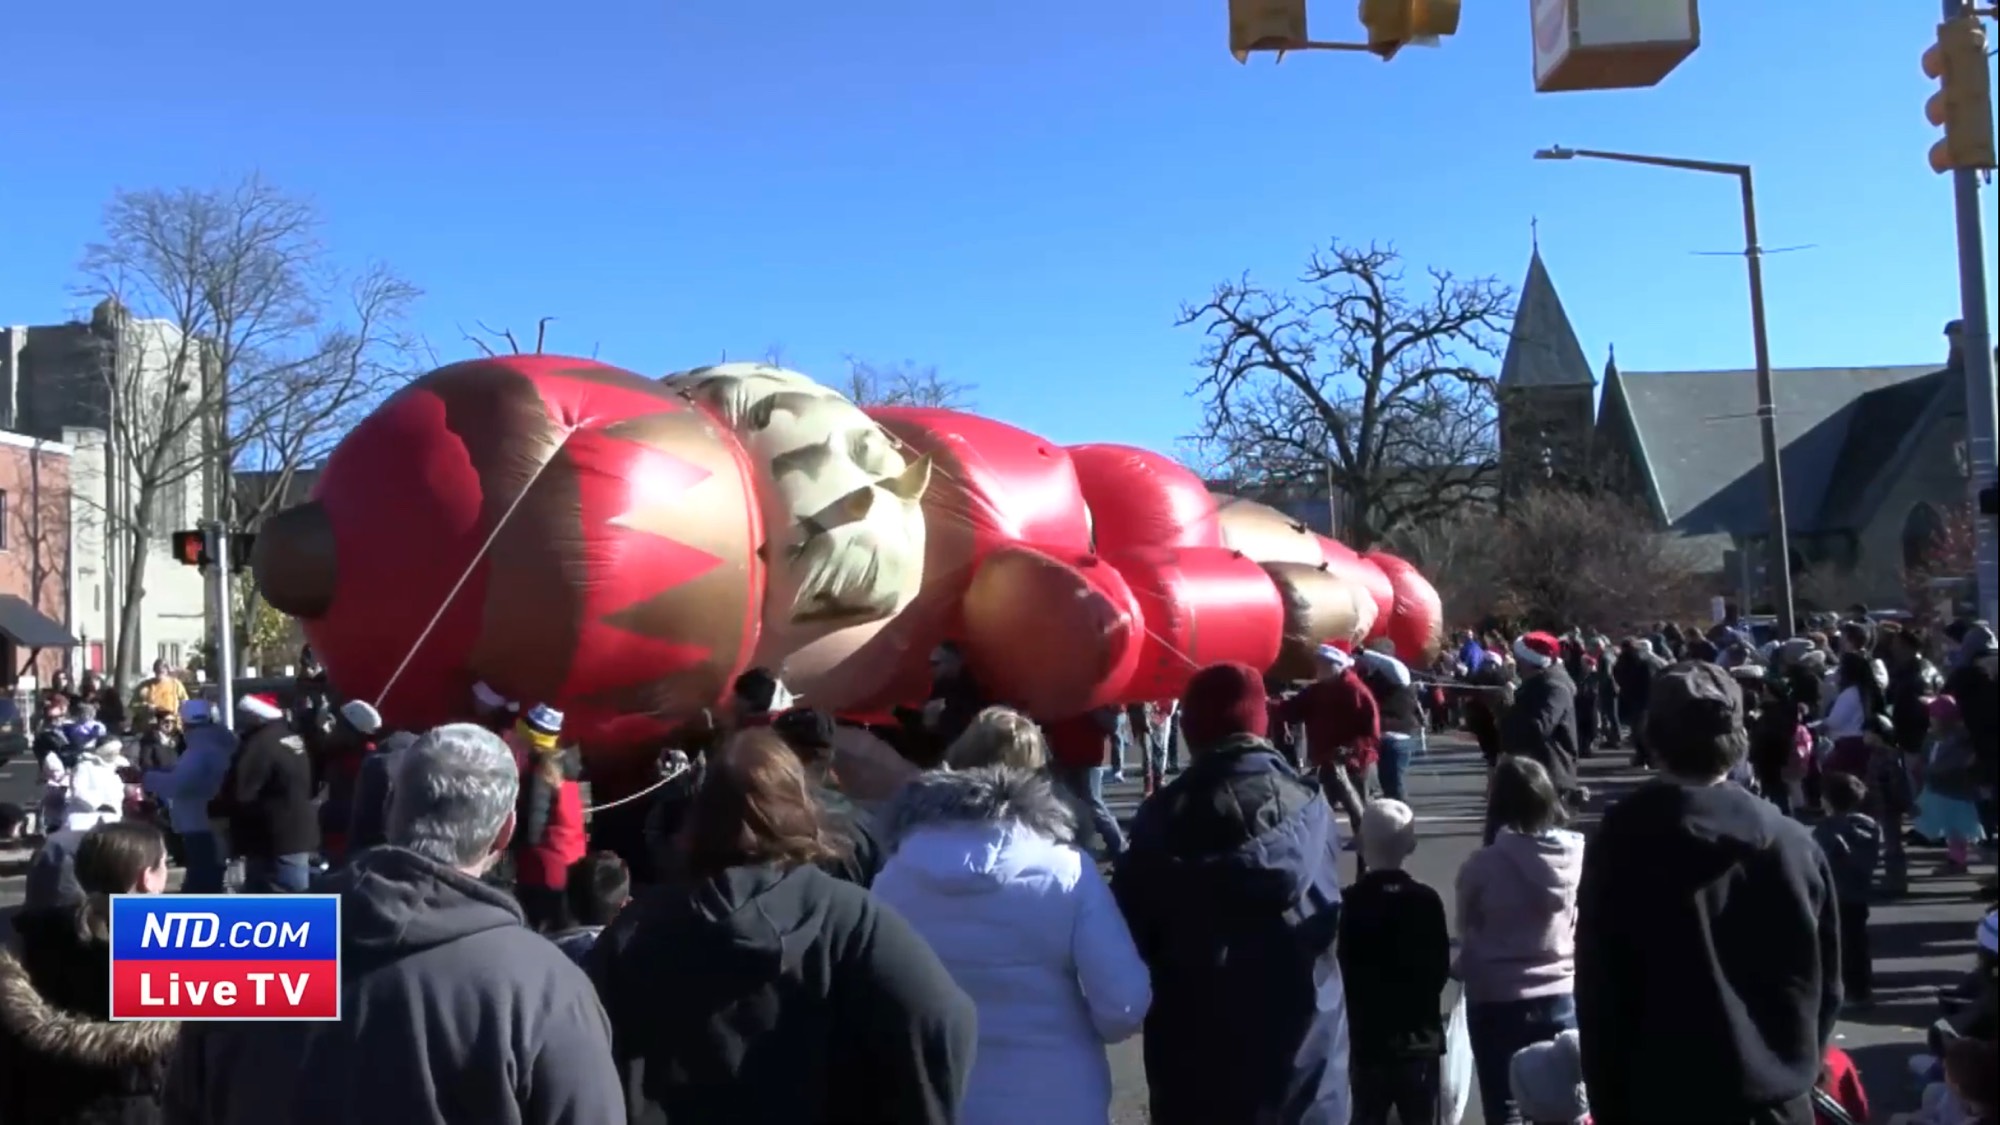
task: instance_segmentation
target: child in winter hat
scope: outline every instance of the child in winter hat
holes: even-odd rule
[[[539,753],[551,753],[556,751],[564,720],[563,713],[545,704],[536,704],[524,713],[517,727],[518,733],[524,743],[533,751]]]

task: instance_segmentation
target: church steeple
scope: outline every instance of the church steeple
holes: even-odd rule
[[[1591,366],[1539,252],[1538,230],[1528,270],[1519,294],[1509,342],[1500,371],[1499,386],[1504,389],[1571,387],[1595,388],[1596,382]]]

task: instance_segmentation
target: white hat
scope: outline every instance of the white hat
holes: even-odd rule
[[[215,721],[215,708],[207,699],[189,699],[182,703],[179,710],[179,717],[185,725],[192,726],[208,724]]]
[[[1317,650],[1317,656],[1320,661],[1332,667],[1336,672],[1344,671],[1353,666],[1355,658],[1348,652],[1335,645],[1329,644],[1321,644]]]
[[[381,729],[382,719],[377,709],[364,700],[355,699],[342,705],[339,712],[343,720],[364,735],[372,735]]]
[[[510,702],[484,681],[479,681],[472,686],[472,693],[475,703],[482,708],[490,710],[496,710],[508,708]]]
[[[1531,1045],[1514,1054],[1509,1065],[1511,1091],[1521,1117],[1534,1122],[1575,1122],[1590,1114],[1581,1064],[1579,1033],[1574,1030],[1565,1030],[1552,1040]]]
[[[249,717],[266,722],[277,721],[284,717],[283,712],[275,703],[259,695],[247,695],[237,702],[239,710]]]

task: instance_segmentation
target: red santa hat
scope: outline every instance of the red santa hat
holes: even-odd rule
[[[1560,643],[1554,636],[1545,632],[1529,632],[1516,639],[1512,647],[1514,656],[1518,663],[1536,669],[1546,668],[1556,661],[1560,653]]]
[[[270,722],[282,719],[284,714],[273,696],[264,694],[243,696],[238,705],[239,709],[245,716],[263,722]]]

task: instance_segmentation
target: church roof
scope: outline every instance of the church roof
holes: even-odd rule
[[[1768,529],[1753,370],[1644,372],[1609,369],[1607,377],[1628,411],[1636,438],[1638,458],[1652,482],[1666,522],[1687,534],[1763,535]],[[1854,525],[1878,479],[1899,456],[1900,442],[1946,389],[1951,372],[1932,364],[1874,367],[1777,369],[1772,374],[1788,519],[1795,531],[1827,530]]]
[[[1518,297],[1509,343],[1501,366],[1499,385],[1502,389],[1525,388],[1580,387],[1595,388],[1594,373],[1537,247]]]

